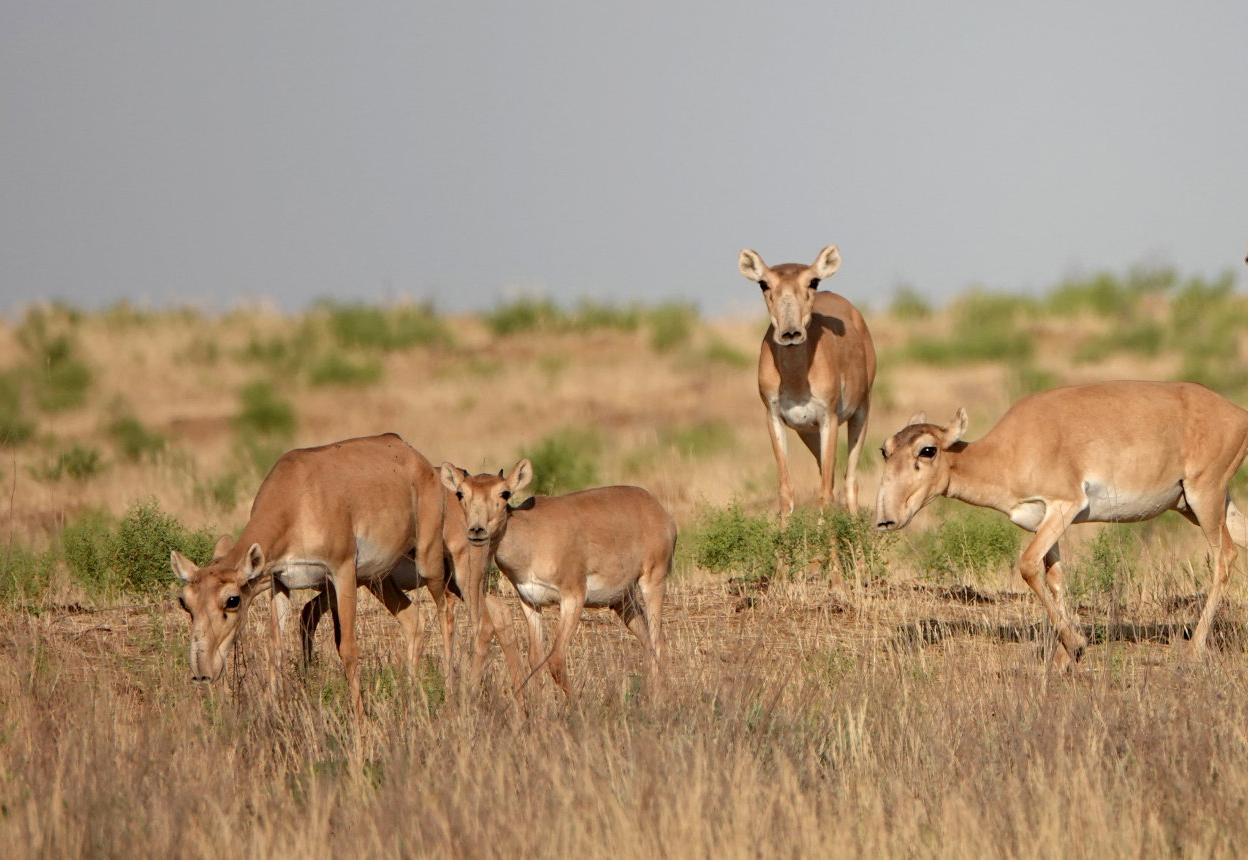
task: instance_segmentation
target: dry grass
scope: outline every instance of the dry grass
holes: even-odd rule
[[[741,584],[682,565],[665,609],[670,661],[666,695],[646,690],[638,644],[609,612],[587,612],[568,656],[577,692],[566,701],[545,678],[530,689],[528,714],[512,705],[496,653],[480,689],[447,688],[435,660],[410,672],[397,655],[397,626],[371,601],[361,601],[366,722],[350,724],[338,661],[323,629],[314,666],[297,666],[288,640],[279,695],[267,690],[259,604],[226,683],[204,690],[186,682],[184,618],[168,603],[92,602],[61,571],[45,602],[0,608],[0,856],[915,856],[1233,856],[1248,833],[1248,685],[1242,589],[1235,580],[1206,661],[1183,659],[1184,625],[1194,622],[1208,575],[1198,531],[1158,521],[1124,555],[1121,586],[1087,588],[1075,608],[1095,642],[1073,678],[1049,674],[1041,609],[1005,567],[970,579],[937,578],[915,567],[914,545],[956,507],[926,512],[889,551],[889,577],[834,592],[822,577]],[[602,482],[636,482],[653,490],[689,534],[705,504],[771,511],[775,474],[750,364],[705,360],[709,343],[755,355],[758,321],[699,323],[676,350],[654,351],[644,330],[522,335],[495,342],[479,319],[451,319],[454,347],[415,347],[382,355],[384,380],[363,389],[318,388],[242,357],[249,340],[292,331],[292,319],[260,312],[204,321],[170,315],[124,326],[96,314],[76,324],[80,352],[96,374],[85,408],[37,416],[37,439],[4,453],[0,528],[11,546],[45,544],[82,511],[97,506],[119,515],[134,499],[151,494],[189,527],[239,528],[259,477],[241,462],[232,422],[244,384],[265,377],[296,407],[295,446],[395,429],[427,455],[475,469],[511,466],[522,449],[569,425],[594,426],[604,437],[597,464]],[[876,441],[920,407],[940,419],[965,403],[978,436],[1009,402],[1010,368],[989,364],[943,368],[883,363],[860,496],[874,498]],[[1071,365],[1064,348],[1037,351],[1037,363],[1063,380],[1170,373],[1172,355],[1129,366],[1119,355],[1098,366]],[[104,432],[119,403],[169,443],[155,458],[123,463]],[[40,471],[56,449],[75,442],[103,450],[106,470],[79,482]],[[233,470],[241,473],[239,497],[225,508],[204,497],[203,483]],[[700,452],[672,443],[674,432],[712,423],[727,438]],[[870,319],[878,341],[897,349],[922,323]],[[799,503],[811,504],[817,483],[813,461],[793,445]],[[25,360],[11,327],[0,325],[0,370]],[[1087,559],[1096,528],[1078,532],[1066,555],[1073,569]],[[1037,337],[1075,337],[1041,321]]]

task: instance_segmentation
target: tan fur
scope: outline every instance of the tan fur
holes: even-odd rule
[[[1248,523],[1230,500],[1226,487],[1248,453],[1248,413],[1199,384],[1121,381],[1057,388],[1019,400],[982,439],[971,443],[959,441],[968,420],[961,408],[947,428],[924,422],[921,414],[884,444],[885,467],[877,502],[877,524],[884,529],[902,529],[919,509],[940,495],[1001,511],[1035,535],[1020,557],[1020,573],[1041,600],[1063,643],[1054,661],[1062,669],[1081,656],[1087,640],[1072,627],[1063,602],[1058,539],[1073,522],[1142,521],[1174,509],[1201,528],[1213,551],[1215,577],[1190,646],[1196,655],[1204,650],[1210,626],[1237,554],[1235,544],[1248,547]]]
[[[849,511],[857,512],[856,470],[865,434],[876,367],[874,345],[862,315],[846,299],[834,293],[817,291],[818,281],[833,275],[841,263],[836,245],[826,247],[811,266],[789,263],[769,268],[754,251],[742,250],[738,266],[744,276],[761,284],[771,321],[760,348],[758,375],[759,392],[768,413],[768,428],[779,477],[779,507],[783,519],[793,512],[794,500],[788,464],[785,425],[793,428],[816,459],[820,469],[820,506],[827,506],[833,499],[837,432],[841,422],[847,423],[848,451],[844,496]]]
[[[552,676],[565,692],[569,691],[564,654],[584,607],[611,607],[644,646],[652,680],[660,683],[665,647],[661,624],[662,604],[677,537],[674,520],[649,493],[638,487],[612,486],[552,497],[534,497],[513,510],[508,500],[531,480],[531,463],[522,459],[509,475],[471,475],[447,462],[441,467],[443,484],[458,497],[466,519],[469,542],[489,547],[498,566],[519,593],[530,631],[529,659],[534,672],[547,659]],[[559,604],[560,628],[550,655],[546,657],[540,615],[542,605]]]
[[[221,677],[227,655],[254,595],[271,586],[275,592],[271,630],[275,660],[280,653],[280,616],[286,602],[278,599],[291,588],[332,586],[337,606],[338,647],[356,715],[362,714],[355,623],[357,585],[366,586],[402,624],[411,660],[417,658],[424,637],[416,609],[389,575],[410,553],[440,612],[447,614],[443,582],[443,496],[432,464],[395,434],[385,434],[288,452],[279,459],[261,485],[237,546],[224,537],[213,560],[200,569],[175,551],[170,558],[174,572],[183,582],[181,601],[191,617],[190,663],[193,680],[208,681]],[[450,672],[450,640],[444,636],[444,662]]]

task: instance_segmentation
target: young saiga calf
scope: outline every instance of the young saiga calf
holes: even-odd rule
[[[1063,644],[1054,657],[1054,666],[1064,670],[1081,657],[1088,640],[1071,625],[1063,600],[1058,540],[1073,522],[1141,522],[1173,509],[1201,528],[1214,556],[1214,579],[1190,645],[1194,654],[1201,654],[1239,546],[1248,546],[1248,523],[1229,498],[1227,486],[1248,453],[1248,412],[1196,383],[1120,381],[1058,388],[1021,398],[979,441],[960,441],[967,426],[967,413],[961,408],[946,427],[928,423],[921,413],[883,444],[884,472],[878,494],[877,525],[884,530],[898,530],[935,497],[944,496],[995,509],[1035,535],[1020,557],[1020,574],[1042,602]]]
[[[535,672],[546,658],[554,680],[568,693],[565,653],[584,607],[611,607],[642,644],[653,681],[659,684],[665,649],[661,619],[666,580],[671,570],[677,533],[674,521],[653,496],[639,487],[613,486],[550,497],[537,496],[512,509],[508,501],[532,479],[531,463],[524,458],[509,475],[471,475],[448,462],[441,465],[442,484],[456,496],[466,518],[468,540],[476,546],[489,547],[499,568],[518,592],[530,631],[529,660]],[[543,606],[559,604],[559,629],[550,656],[546,657],[540,612]]]
[[[425,633],[416,609],[390,575],[403,562],[413,563],[443,618],[449,613],[444,594],[443,539],[443,494],[433,465],[394,433],[286,452],[261,484],[238,544],[225,535],[218,541],[213,560],[200,569],[175,550],[170,557],[173,571],[183,584],[179,602],[190,616],[191,638],[189,661],[193,681],[218,680],[253,597],[265,589],[333,588],[338,617],[338,648],[357,719],[362,713],[355,621],[357,585],[366,586],[401,623],[412,661],[419,655]],[[271,628],[274,658],[280,655],[279,601],[275,599]],[[451,672],[449,625],[444,621],[444,665]]]

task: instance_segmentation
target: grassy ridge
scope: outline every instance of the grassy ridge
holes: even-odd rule
[[[1002,517],[953,503],[933,505],[900,535],[879,536],[866,517],[816,513],[815,463],[795,439],[789,448],[800,509],[784,527],[775,515],[776,476],[753,375],[760,321],[703,320],[688,306],[562,306],[541,300],[510,303],[478,317],[443,317],[428,307],[323,304],[295,316],[243,310],[212,319],[192,312],[33,310],[0,330],[0,534],[0,849],[2,856],[511,855],[945,856],[1235,854],[1247,831],[1248,751],[1241,739],[1247,678],[1243,578],[1234,577],[1207,662],[1190,666],[1180,658],[1186,626],[1195,622],[1209,578],[1200,533],[1171,515],[1135,527],[1077,527],[1063,552],[1071,608],[1095,644],[1073,679],[1049,676],[1044,615],[1011,568],[1023,534]],[[370,715],[356,734],[329,633],[322,631],[314,666],[297,666],[289,630],[278,695],[267,690],[262,597],[223,685],[201,690],[185,679],[186,622],[172,600],[171,547],[202,561],[219,531],[238,531],[263,472],[285,448],[395,429],[433,460],[492,472],[530,456],[543,490],[560,492],[608,482],[646,485],[673,513],[682,531],[665,614],[670,657],[666,695],[646,690],[636,641],[609,612],[587,612],[568,657],[576,693],[570,702],[539,677],[525,716],[510,702],[497,653],[480,691],[453,684],[437,661],[403,664],[393,621],[368,597],[361,597],[364,695]],[[858,494],[867,508],[874,497],[879,442],[920,408],[938,420],[967,405],[974,439],[1022,392],[1106,377],[1197,378],[1248,404],[1239,333],[1248,303],[1231,285],[1145,270],[1065,283],[1032,298],[973,291],[938,309],[903,289],[888,313],[867,316],[882,359]],[[499,590],[520,625],[514,595]]]

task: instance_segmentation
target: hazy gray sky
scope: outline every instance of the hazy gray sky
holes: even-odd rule
[[[1248,2],[872,2],[868,3],[508,2],[49,2],[0,0],[0,309],[11,311],[43,297],[92,306],[116,301],[231,303],[263,296],[295,309],[315,299],[432,298],[444,310],[487,307],[519,291],[616,301],[690,298],[710,313],[759,303],[735,266],[740,247],[752,247],[768,262],[811,261],[825,244],[838,243],[844,264],[828,287],[880,308],[902,282],[938,300],[975,284],[1013,290],[1044,288],[1067,274],[1156,262],[1210,277],[1230,269],[1248,283]]]

